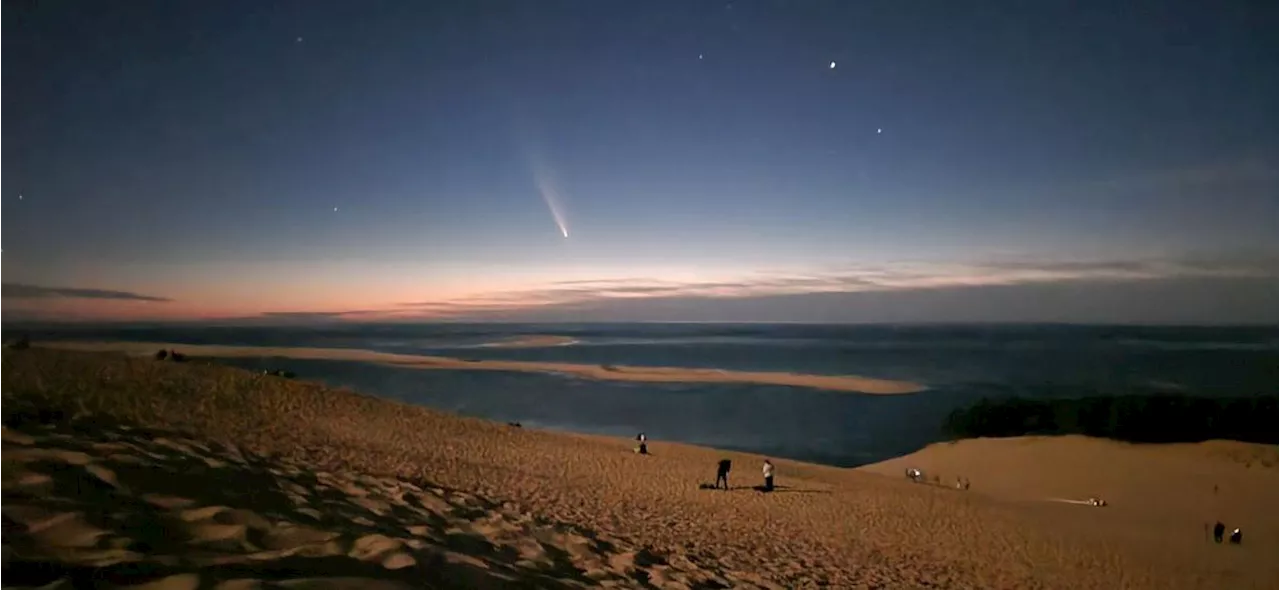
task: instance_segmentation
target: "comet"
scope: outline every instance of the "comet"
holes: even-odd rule
[[[534,157],[532,165],[535,183],[542,198],[546,204],[556,225],[565,240],[569,237],[568,225],[563,210],[561,192],[552,170],[540,158]]]

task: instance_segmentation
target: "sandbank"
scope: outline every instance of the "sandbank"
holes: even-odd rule
[[[107,342],[60,341],[40,343],[46,347],[70,350],[123,352],[138,355],[150,355],[161,349],[177,350],[192,356],[205,357],[274,357],[313,360],[355,361],[426,370],[476,370],[555,373],[594,379],[620,381],[676,383],[735,383],[777,385],[868,394],[889,395],[917,393],[927,389],[923,385],[909,382],[848,375],[818,375],[777,372],[731,371],[719,369],[598,365],[546,362],[465,359],[446,357],[388,353],[358,349],[291,347],[267,347],[182,344],[178,343],[113,341]]]
[[[521,335],[485,344],[481,346],[492,348],[534,348],[571,345],[580,342],[576,339],[571,337],[556,335]]]

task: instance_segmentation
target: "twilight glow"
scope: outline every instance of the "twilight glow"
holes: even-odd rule
[[[405,5],[358,13],[317,5],[300,14],[280,6],[229,4],[7,5],[3,177],[4,321],[182,320],[293,321],[491,320],[496,321],[778,321],[859,322],[1020,321],[1274,324],[1277,319],[1275,73],[1270,6],[1171,5],[1158,19],[1103,3],[1093,12],[1029,3],[995,7],[939,3],[927,10],[848,3],[718,5],[681,2]]]

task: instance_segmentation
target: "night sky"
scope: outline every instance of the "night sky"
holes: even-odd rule
[[[496,319],[503,320],[1264,322],[1277,320],[1277,15],[1274,1],[984,2],[731,1],[203,2],[190,1],[66,2],[43,0],[3,4],[3,179],[4,317],[71,319]]]

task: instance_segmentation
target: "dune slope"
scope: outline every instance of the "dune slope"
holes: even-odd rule
[[[744,579],[702,568],[687,559],[666,559],[607,536],[537,521],[532,515],[456,490],[420,486],[398,479],[312,470],[308,465],[246,453],[234,446],[126,427],[100,428],[91,433],[49,425],[22,432],[4,429],[4,514],[6,529],[20,532],[7,543],[4,577],[7,586],[86,585],[105,583],[173,588],[325,585],[355,588],[571,588],[604,584],[632,586],[728,587]]]
[[[115,355],[32,349],[4,354],[6,569],[16,562],[33,581],[110,573],[120,566],[84,560],[86,551],[119,551],[174,580],[171,587],[192,587],[193,580],[257,579],[290,586],[299,579],[360,580],[419,587],[541,587],[593,585],[651,588],[765,587],[914,588],[1275,588],[1276,550],[1257,543],[1233,548],[1181,542],[1171,552],[1150,550],[1142,520],[1106,518],[1128,510],[1119,501],[1104,510],[1012,499],[994,490],[977,474],[971,493],[908,483],[902,477],[776,460],[780,490],[766,495],[749,489],[758,482],[761,457],[651,440],[651,456],[634,455],[627,440],[519,429],[300,382],[215,366],[169,363]],[[701,490],[721,456],[733,459],[732,491]],[[75,539],[74,552],[40,535],[50,520],[84,532],[54,536]],[[173,541],[159,547],[141,521],[172,523]],[[19,488],[53,484],[55,501],[43,507]],[[169,489],[155,474],[179,471],[190,483]],[[242,563],[259,557],[280,567],[259,575]],[[34,515],[8,512],[10,504],[44,509]],[[303,540],[267,542],[295,528]],[[58,458],[23,458],[32,449]]]
[[[1125,538],[1131,550],[1189,563],[1200,561],[1225,563],[1249,556],[1274,573],[1277,550],[1278,491],[1277,446],[1221,441],[1187,444],[1134,444],[1076,436],[1048,437],[987,438],[935,444],[910,455],[859,468],[863,472],[902,477],[906,468],[922,469],[930,482],[936,474],[941,485],[954,486],[955,477],[969,478],[973,490],[1011,502],[1045,508],[1030,513],[1053,529],[1096,529],[1107,532],[1109,541]],[[1205,531],[1219,521],[1246,534],[1246,543],[1240,547],[1205,547]],[[1082,509],[1081,504],[1096,496],[1110,504],[1102,509]]]

